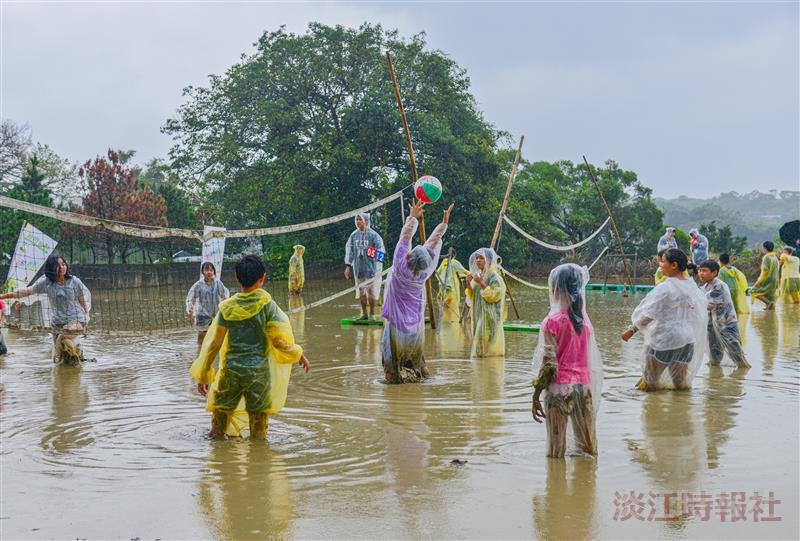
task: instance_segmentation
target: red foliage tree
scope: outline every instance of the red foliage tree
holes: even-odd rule
[[[109,150],[106,158],[100,156],[88,161],[80,168],[79,173],[87,191],[80,206],[73,206],[73,211],[100,218],[144,226],[167,226],[166,206],[163,197],[154,193],[147,187],[141,188],[134,172],[121,164],[117,151]],[[141,243],[137,243],[136,238],[119,235],[106,231],[92,231],[86,232],[94,244],[104,248],[109,263],[113,262],[116,254],[124,264],[132,253],[141,247]]]

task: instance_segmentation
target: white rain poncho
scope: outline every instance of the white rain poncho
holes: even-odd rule
[[[471,311],[473,337],[472,356],[484,357],[489,356],[501,356],[505,354],[505,342],[503,324],[503,319],[506,290],[506,286],[497,271],[497,254],[492,248],[480,248],[471,255],[469,262],[470,274],[482,276],[488,287],[483,288],[473,279],[469,283],[470,295],[472,304]],[[477,255],[482,255],[486,261],[482,272],[477,265]]]
[[[187,314],[193,314],[195,323],[198,330],[207,330],[218,310],[219,303],[230,297],[229,291],[219,279],[215,278],[208,284],[203,277],[190,287],[186,299],[186,310]]]
[[[674,236],[675,229],[670,227],[671,228],[667,228],[665,234],[659,239],[657,247],[657,252],[661,252],[668,249],[674,248],[678,248],[677,240]],[[670,232],[674,234],[672,236],[668,235]]]
[[[388,376],[387,381],[394,383],[414,382],[420,380],[425,363],[424,356],[424,333],[425,283],[435,271],[442,244],[442,237],[447,228],[446,224],[439,224],[424,244],[411,249],[412,239],[420,222],[410,215],[406,220],[393,255],[393,266],[387,280],[382,311],[382,316],[385,322],[382,343],[382,359],[384,370]]]
[[[710,365],[720,365],[724,354],[727,353],[732,362],[738,367],[749,367],[741,343],[740,333],[737,316],[728,286],[717,277],[702,287],[708,302],[709,319],[707,327]]]
[[[356,296],[365,294],[372,299],[376,299],[380,296],[381,282],[380,276],[383,270],[383,262],[378,260],[377,252],[385,252],[384,242],[380,235],[370,227],[370,213],[361,213],[355,216],[356,224],[359,217],[364,220],[366,227],[363,232],[357,228],[351,234],[346,244],[344,263],[351,267],[357,289]],[[378,277],[365,287],[358,287],[360,283],[377,276]],[[373,249],[377,254],[371,255]]]
[[[635,309],[632,315],[632,323],[636,328],[644,331],[643,364],[643,377],[637,386],[641,389],[650,391],[668,388],[689,388],[702,360],[706,342],[707,312],[707,302],[703,293],[691,279],[682,279],[670,277],[650,291]]]
[[[593,455],[597,454],[595,423],[599,409],[603,380],[602,358],[597,343],[593,327],[585,308],[585,288],[589,281],[589,269],[569,263],[558,266],[551,271],[548,280],[550,304],[550,311],[541,324],[539,338],[533,357],[534,386],[544,397],[542,401],[546,415],[548,457],[564,457],[567,445],[566,421],[571,420],[574,439],[571,446]]]
[[[691,245],[692,261],[695,265],[699,265],[709,259],[709,243],[707,237],[699,233],[698,229],[690,229],[690,236],[693,232],[696,236],[691,239]]]

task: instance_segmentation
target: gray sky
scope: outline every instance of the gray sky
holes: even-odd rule
[[[398,29],[405,37],[426,30],[429,45],[448,54],[469,72],[473,92],[487,120],[516,137],[525,134],[524,157],[530,160],[580,159],[581,153],[597,164],[609,158],[632,170],[661,197],[714,195],[722,191],[799,190],[800,162],[800,10],[797,3],[436,3],[135,3],[12,3],[2,0],[2,117],[30,124],[35,140],[49,144],[58,154],[81,163],[110,148],[137,149],[137,162],[165,156],[171,143],[158,129],[183,101],[181,90],[188,85],[205,85],[209,74],[220,74],[252,48],[261,33],[285,24],[290,31],[303,32],[309,21],[356,26],[367,21]]]

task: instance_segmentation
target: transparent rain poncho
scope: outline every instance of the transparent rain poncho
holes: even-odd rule
[[[85,329],[89,322],[92,303],[90,290],[75,275],[65,279],[63,284],[51,280],[46,276],[41,276],[31,287],[15,291],[15,295],[22,303],[39,302],[41,307],[42,326],[60,329],[53,336],[54,343],[52,355],[53,362],[59,363],[78,364],[85,360],[81,345]]]
[[[482,276],[487,285],[484,289],[473,279],[469,285],[471,292],[471,313],[473,337],[472,356],[484,357],[489,356],[501,356],[505,354],[505,342],[503,322],[506,288],[504,283],[497,271],[497,255],[492,248],[479,248],[470,257],[469,264],[470,274]],[[476,257],[481,254],[485,260],[485,266],[482,272],[478,267]]]
[[[779,262],[774,251],[765,254],[762,259],[761,266],[761,271],[756,283],[751,289],[751,298],[754,302],[758,296],[770,306],[777,300],[779,289]]]
[[[423,245],[411,248],[412,239],[418,227],[418,220],[410,215],[406,220],[393,255],[393,266],[386,283],[383,308],[381,314],[385,322],[382,343],[382,357],[384,370],[389,376],[388,382],[401,383],[419,381],[421,377],[421,370],[425,366],[424,345],[425,283],[435,271],[441,248],[443,235],[447,228],[446,224],[439,224]]]
[[[707,237],[699,233],[698,229],[690,229],[690,236],[693,232],[696,236],[690,240],[691,244],[692,262],[696,265],[698,265],[709,259],[709,243]]]
[[[780,255],[781,269],[780,296],[783,302],[796,303],[800,303],[800,259],[796,256],[787,254],[785,252]]]
[[[563,457],[567,449],[567,421],[571,421],[574,439],[570,439],[570,446],[592,455],[597,455],[595,423],[600,403],[603,380],[602,359],[591,322],[585,308],[585,288],[589,281],[589,270],[571,263],[558,266],[551,271],[548,280],[550,304],[550,311],[541,324],[539,338],[533,357],[534,388],[543,395],[542,402],[546,417],[548,457]],[[581,329],[579,333],[573,319]]]
[[[383,263],[368,254],[370,248],[380,252],[385,252],[384,242],[380,235],[370,227],[370,213],[361,213],[355,216],[356,224],[359,217],[364,220],[366,227],[363,232],[357,228],[351,234],[346,244],[344,262],[351,267],[357,289],[356,294],[357,298],[360,294],[366,294],[369,298],[376,299],[380,296],[381,282],[380,277],[383,271]],[[378,277],[365,287],[360,287],[358,284],[377,276]]]
[[[716,278],[702,287],[708,302],[708,309],[709,317],[707,327],[709,354],[709,362],[712,366],[721,364],[723,357],[726,353],[736,367],[750,367],[742,347],[737,316],[728,286],[718,278]]]
[[[207,333],[198,356],[190,368],[190,374],[198,383],[210,385],[205,408],[211,412],[219,410],[229,413],[226,433],[230,436],[241,436],[241,430],[249,425],[249,413],[275,415],[282,409],[286,401],[292,365],[300,360],[303,348],[296,344],[288,317],[264,290],[258,289],[249,293],[238,293],[220,304],[219,311]],[[221,324],[229,328],[220,348],[216,349],[215,337]],[[220,356],[219,370],[215,371],[213,365],[217,352]],[[254,319],[249,325],[240,325],[246,320]]]
[[[202,276],[198,281],[193,284],[189,290],[185,301],[187,314],[191,313],[194,314],[195,325],[198,330],[207,330],[218,310],[219,303],[224,300],[230,297],[230,293],[226,286],[216,277],[208,284]]]
[[[703,293],[691,279],[681,279],[672,277],[667,279],[650,291],[635,309],[632,315],[632,324],[644,332],[643,363],[643,377],[636,386],[641,389],[650,391],[669,388],[687,389],[699,369],[705,347],[708,316],[706,306],[707,302]]]
[[[293,246],[294,252],[289,261],[289,275],[288,288],[290,293],[297,294],[301,294],[303,290],[305,280],[303,255],[305,251],[305,247],[301,245],[297,245]]]
[[[441,318],[443,322],[458,322],[460,318],[461,306],[461,286],[460,279],[466,275],[466,270],[460,262],[454,258],[444,258],[436,272],[440,285],[437,301],[442,307],[442,313]]]
[[[720,267],[718,278],[728,286],[736,314],[741,314],[750,313],[750,308],[746,296],[748,284],[745,275],[738,269],[732,265],[724,266]]]
[[[664,235],[660,237],[657,247],[657,252],[661,252],[668,249],[674,248],[678,248],[677,240],[674,236],[670,236],[666,233],[675,232],[674,228],[667,228],[667,229]]]

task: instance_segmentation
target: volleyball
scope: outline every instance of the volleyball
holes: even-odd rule
[[[442,185],[438,179],[432,176],[426,175],[418,179],[414,186],[414,193],[416,198],[426,204],[430,204],[435,202],[442,196]]]

